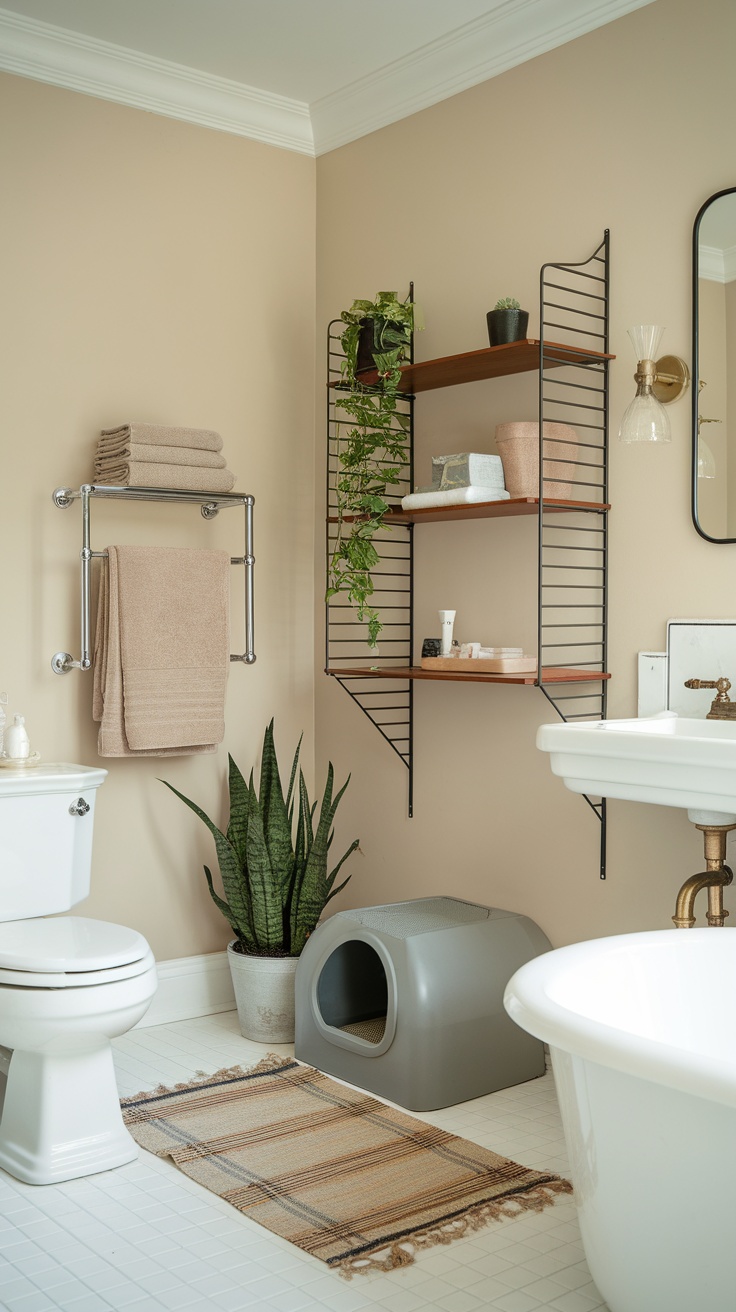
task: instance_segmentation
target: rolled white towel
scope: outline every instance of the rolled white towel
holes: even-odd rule
[[[409,494],[402,499],[402,510],[414,510],[434,508],[446,506],[483,503],[511,499],[508,491],[501,489],[493,489],[485,487],[468,486],[435,492],[419,492]]]

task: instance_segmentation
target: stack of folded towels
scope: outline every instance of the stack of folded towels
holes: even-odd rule
[[[235,482],[235,475],[227,469],[225,458],[220,454],[223,443],[220,435],[210,430],[169,427],[143,423],[127,423],[115,428],[102,430],[95,455],[94,482],[119,486],[143,486],[223,493],[231,491]]]

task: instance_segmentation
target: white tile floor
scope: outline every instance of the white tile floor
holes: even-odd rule
[[[495,1223],[467,1238],[421,1253],[413,1266],[393,1273],[355,1277],[351,1282],[264,1230],[181,1174],[172,1164],[142,1152],[137,1163],[57,1186],[24,1186],[0,1170],[0,1306],[4,1312],[170,1312],[240,1312],[241,1308],[269,1312],[354,1311],[417,1312],[421,1310],[527,1312],[544,1307],[559,1312],[592,1312],[605,1308],[585,1264],[573,1204],[565,1196],[541,1213]],[[210,1073],[223,1066],[254,1064],[267,1050],[241,1038],[234,1011],[205,1018],[135,1031],[114,1044],[121,1095],[190,1079],[197,1072]],[[529,1166],[566,1174],[567,1164],[552,1076],[422,1117]]]

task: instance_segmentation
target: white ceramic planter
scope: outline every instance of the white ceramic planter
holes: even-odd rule
[[[241,1032],[245,1038],[262,1043],[289,1043],[294,1041],[295,1011],[295,974],[299,957],[273,957],[248,955],[235,950],[235,940],[228,945],[228,954]]]

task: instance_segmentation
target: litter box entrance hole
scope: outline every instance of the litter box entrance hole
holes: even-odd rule
[[[339,1029],[375,1044],[380,1043],[384,1035],[388,1005],[388,985],[385,969],[376,950],[363,940],[353,940],[342,943],[333,951],[323,967],[317,984],[317,1000],[320,1012],[326,1025]]]

